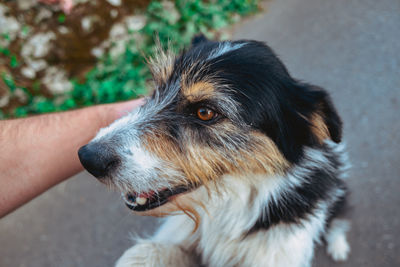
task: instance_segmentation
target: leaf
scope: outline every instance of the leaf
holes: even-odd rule
[[[5,83],[12,93],[15,90],[16,86],[12,76],[9,74],[3,74],[2,77],[3,82]]]
[[[0,53],[1,53],[6,56],[8,57],[11,53],[9,49],[7,48],[1,48],[0,46]]]
[[[66,18],[65,14],[60,14],[57,19],[59,23],[64,23],[66,19]]]
[[[10,62],[10,66],[13,68],[15,68],[19,66],[19,63],[15,55],[11,55]]]
[[[62,95],[63,100],[45,97],[41,95],[40,80],[35,81],[32,86],[34,96],[29,98],[27,105],[19,107],[8,113],[0,113],[0,116],[24,116],[31,114],[49,112],[60,110],[67,110],[72,108],[135,98],[146,93],[148,82],[151,78],[151,74],[146,64],[145,56],[147,57],[154,53],[155,43],[155,36],[159,37],[161,45],[164,49],[168,47],[174,51],[178,51],[189,44],[194,35],[201,33],[213,40],[214,36],[226,36],[216,31],[238,20],[242,17],[258,10],[258,4],[260,0],[173,0],[174,6],[165,8],[161,0],[152,0],[144,12],[146,19],[146,25],[140,30],[129,36],[130,40],[127,43],[125,53],[115,59],[106,53],[100,58],[95,67],[86,74],[84,82],[80,82],[76,79],[71,79],[73,90]],[[11,54],[9,48],[0,48],[0,54],[10,58],[10,67],[15,68],[20,65],[16,56]],[[12,76],[3,74],[1,77],[12,92],[17,87]],[[65,23],[66,15],[61,13],[56,17],[59,24]],[[24,26],[21,30],[24,35],[29,33],[29,27]],[[1,34],[2,39],[10,40],[10,36],[6,34]],[[141,37],[136,39],[137,35]]]

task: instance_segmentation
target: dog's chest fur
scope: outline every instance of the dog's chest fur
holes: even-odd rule
[[[157,242],[163,239],[163,233],[168,233],[168,243],[174,237],[173,243],[182,244],[183,248],[199,255],[203,264],[209,266],[307,266],[313,256],[314,244],[318,242],[324,233],[338,201],[345,196],[345,189],[341,180],[345,176],[347,158],[342,146],[328,141],[324,151],[313,149],[306,149],[305,159],[284,176],[278,177],[265,177],[254,175],[250,177],[243,177],[225,176],[222,181],[224,190],[209,196],[205,189],[200,190],[198,197],[202,196],[206,210],[199,209],[201,220],[200,225],[196,232],[192,235],[193,223],[187,216],[176,216],[169,218],[154,238]],[[303,193],[312,190],[318,191],[318,196]],[[298,213],[292,213],[286,207],[295,206]],[[171,230],[177,233],[171,235]],[[300,199],[299,192],[302,194]]]

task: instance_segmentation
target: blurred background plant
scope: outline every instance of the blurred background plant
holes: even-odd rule
[[[21,117],[33,114],[65,110],[102,103],[107,103],[135,98],[146,93],[151,77],[145,58],[153,53],[155,48],[155,35],[159,38],[161,44],[165,49],[168,45],[176,51],[189,44],[194,35],[201,33],[212,39],[225,39],[230,36],[226,26],[238,21],[244,16],[257,11],[259,0],[177,0],[173,1],[143,0],[139,1],[121,0],[76,0],[62,1],[58,6],[55,0],[19,0],[0,3],[0,118]]]

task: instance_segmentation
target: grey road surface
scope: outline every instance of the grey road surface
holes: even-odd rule
[[[400,145],[400,0],[274,0],[267,3],[263,13],[247,20],[235,29],[235,39],[244,38],[266,41],[283,60],[294,77],[322,86],[331,93],[345,124],[344,134],[353,166],[348,182],[351,189],[351,211],[349,217],[352,222],[352,229],[349,235],[352,251],[348,262],[334,264],[319,247],[313,266],[378,266],[383,267],[400,266]],[[145,236],[153,232],[159,222],[155,219],[132,216],[122,203],[118,194],[109,192],[85,172],[61,184],[0,221],[0,266],[61,266],[110,266],[131,243],[130,238],[136,235]]]

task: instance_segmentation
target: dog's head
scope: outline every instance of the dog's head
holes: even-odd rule
[[[155,89],[144,105],[100,131],[90,143],[80,149],[79,154],[82,163],[88,171],[105,183],[116,185],[124,193],[127,206],[136,211],[148,211],[141,214],[155,214],[151,210],[167,212],[175,209],[165,203],[174,202],[179,209],[178,198],[195,192],[198,187],[217,183],[226,174],[249,177],[253,174],[273,175],[282,173],[301,160],[304,146],[318,147],[328,138],[339,143],[341,136],[341,123],[326,92],[320,88],[299,82],[292,78],[283,64],[268,46],[263,43],[254,41],[213,42],[197,38],[189,50],[177,56],[161,51],[150,63],[155,83]]]

